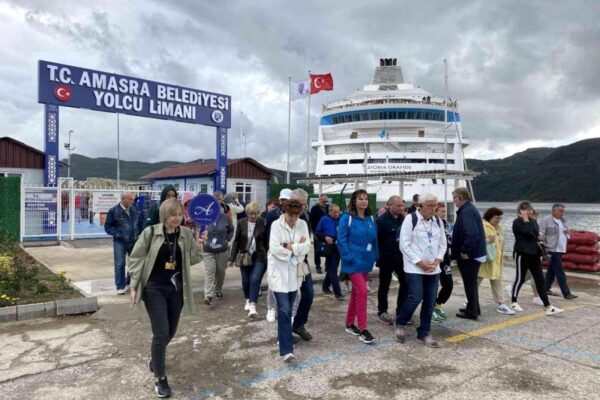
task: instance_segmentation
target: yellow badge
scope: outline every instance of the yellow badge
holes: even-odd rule
[[[171,262],[166,262],[165,265],[165,269],[168,270],[175,270],[175,263]]]

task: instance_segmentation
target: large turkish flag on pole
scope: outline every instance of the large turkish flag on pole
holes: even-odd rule
[[[331,73],[326,74],[310,74],[311,82],[311,89],[310,94],[314,94],[318,93],[323,90],[328,91],[333,90],[333,79]]]

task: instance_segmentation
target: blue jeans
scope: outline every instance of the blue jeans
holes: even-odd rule
[[[277,324],[278,328],[279,354],[282,356],[293,352],[293,347],[292,326],[291,321],[293,305],[297,294],[297,292],[291,292],[287,293],[283,292],[273,292],[277,302],[278,318]]]
[[[240,270],[242,281],[243,290],[245,299],[248,299],[250,302],[257,303],[258,299],[258,294],[259,292],[264,268],[265,270],[265,263],[262,261],[254,260],[253,265],[248,267],[240,267]]]
[[[114,264],[115,284],[117,289],[124,289],[127,284],[129,286],[130,280],[129,274],[126,274],[125,268],[126,260],[126,255],[130,255],[136,242],[128,243],[115,240],[113,241],[114,257]]]
[[[563,296],[566,296],[570,294],[570,290],[567,284],[567,279],[564,270],[561,258],[561,253],[553,252],[549,252],[550,258],[545,281],[546,291],[550,290],[555,278],[557,281]]]
[[[305,277],[303,282],[300,288],[300,292],[301,298],[294,319],[294,328],[300,328],[306,324],[314,296],[314,290],[313,286],[312,275],[310,274]]]
[[[340,258],[339,251],[334,243],[331,247],[331,254],[326,257],[326,275],[323,281],[322,285],[323,291],[331,290],[328,288],[331,286],[335,295],[340,297],[342,294],[337,271],[340,262]]]
[[[408,290],[408,295],[396,319],[396,324],[400,326],[405,326],[412,317],[416,309],[421,302],[420,324],[417,330],[417,337],[422,338],[428,335],[431,329],[431,320],[437,293],[438,286],[439,274],[432,275],[428,275],[409,273],[405,273]]]

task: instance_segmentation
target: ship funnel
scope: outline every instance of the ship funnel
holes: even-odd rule
[[[380,65],[376,68],[373,79],[372,84],[375,85],[396,84],[400,84],[404,83],[404,80],[402,72],[401,66],[397,65],[397,58],[386,58],[388,59],[380,58]]]

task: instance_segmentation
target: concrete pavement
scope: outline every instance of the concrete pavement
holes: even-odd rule
[[[297,364],[291,367],[280,362],[276,343],[276,325],[264,320],[264,296],[259,301],[260,320],[249,322],[243,309],[243,297],[238,287],[225,291],[225,299],[210,307],[200,304],[198,316],[182,318],[177,336],[167,350],[167,370],[175,398],[190,399],[210,398],[257,399],[369,399],[384,398],[409,399],[592,399],[599,393],[600,348],[597,334],[600,323],[599,285],[588,280],[577,282],[574,289],[580,296],[575,302],[553,297],[552,302],[568,311],[553,317],[544,316],[541,308],[530,303],[529,287],[524,287],[521,304],[526,311],[513,317],[496,314],[489,287],[485,281],[480,292],[483,314],[479,322],[465,321],[452,317],[465,300],[460,279],[455,275],[455,290],[446,308],[450,317],[446,322],[434,325],[433,334],[444,341],[441,349],[429,349],[417,342],[411,327],[409,341],[402,346],[393,339],[393,328],[376,323],[376,295],[369,295],[369,328],[377,339],[376,345],[366,345],[344,332],[344,317],[347,304],[321,294],[318,287],[308,326],[316,339],[296,345]],[[2,324],[0,331],[0,391],[3,399],[154,399],[151,374],[146,369],[151,334],[148,319],[142,308],[138,313],[125,304],[106,304],[94,315],[23,323]],[[396,283],[392,284],[389,304],[395,304]]]

